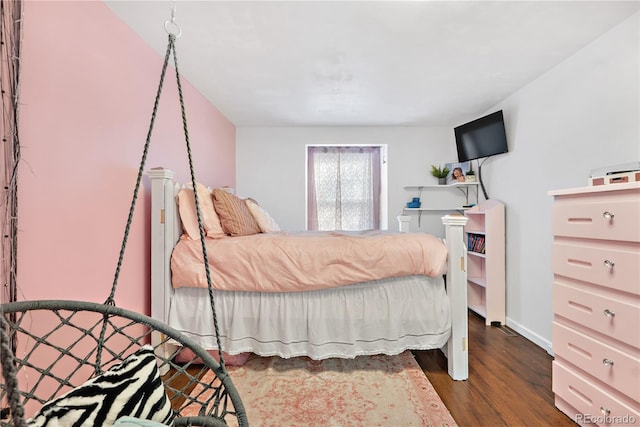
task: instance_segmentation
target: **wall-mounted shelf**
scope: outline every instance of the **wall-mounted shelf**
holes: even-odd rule
[[[428,206],[423,202],[421,208],[411,208],[403,207],[403,213],[418,212],[420,213],[429,211],[434,212],[441,211],[439,212],[455,211],[462,212],[467,210],[473,205],[478,205],[478,182],[467,182],[461,183],[458,182],[446,185],[435,185],[431,184],[421,185],[412,185],[403,187],[407,191],[417,191],[418,195],[422,200],[423,192],[428,191],[447,191],[458,190],[464,195],[464,203],[461,201],[455,205],[440,207]],[[418,218],[418,225],[420,225],[420,218]]]
[[[445,188],[466,187],[476,187],[480,184],[477,182],[455,182],[450,184],[435,184],[415,185],[405,186],[404,189],[429,188],[440,188],[447,189]]]
[[[463,211],[469,209],[470,209],[470,207],[466,207],[446,208],[406,208],[402,209],[406,212],[409,211],[453,211],[451,210]]]

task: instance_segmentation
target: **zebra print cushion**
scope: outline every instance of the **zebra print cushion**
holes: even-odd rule
[[[119,417],[130,416],[167,424],[174,416],[158,371],[156,360],[152,346],[146,344],[136,352],[100,375],[91,379],[82,385],[45,404],[37,414],[26,424],[36,427],[65,427],[69,426],[80,427],[110,427]]]

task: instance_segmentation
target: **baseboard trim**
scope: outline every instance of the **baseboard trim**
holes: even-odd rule
[[[553,357],[552,343],[548,340],[525,327],[512,319],[507,317],[506,324],[512,329],[522,336],[545,350],[549,354]]]

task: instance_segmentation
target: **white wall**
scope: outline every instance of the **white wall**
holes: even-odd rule
[[[586,185],[591,169],[640,160],[639,36],[640,16],[636,14],[596,40],[568,59],[487,112],[504,109],[510,152],[490,159],[483,166],[483,176],[490,197],[503,201],[507,208],[507,324],[550,352],[552,311],[551,304],[552,275],[550,266],[551,230],[550,216],[552,199],[546,192],[553,189]],[[237,128],[237,186],[239,194],[254,197],[272,214],[285,230],[302,230],[305,225],[305,144],[388,144],[389,177],[389,230],[397,229],[395,218],[411,195],[402,188],[407,185],[434,184],[436,180],[429,175],[430,164],[456,161],[453,128],[394,128]],[[441,236],[440,212],[422,216],[422,229]],[[439,190],[434,194],[423,194],[423,203],[436,203],[445,193]]]
[[[483,175],[491,197],[504,201],[507,207],[507,324],[550,351],[552,311],[552,275],[550,265],[552,197],[547,195],[548,190],[586,186],[591,169],[640,161],[640,57],[639,14],[635,14],[497,106],[505,111],[510,153],[488,160],[483,169]]]
[[[238,194],[255,198],[276,220],[284,230],[304,230],[306,223],[305,211],[306,195],[305,166],[306,144],[387,144],[388,178],[388,204],[389,230],[398,230],[397,216],[402,213],[402,207],[415,195],[405,191],[403,186],[438,183],[430,174],[431,164],[455,161],[457,157],[452,128],[383,127],[375,128],[351,128],[345,127],[323,128],[237,128],[237,169],[236,184]],[[422,215],[421,229],[430,231],[437,235],[444,234],[440,218],[444,212]],[[417,216],[414,215],[413,231],[417,229]],[[428,202],[423,195],[423,204]]]

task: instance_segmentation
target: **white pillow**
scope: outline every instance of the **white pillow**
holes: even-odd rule
[[[250,199],[246,199],[245,202],[250,211],[252,215],[255,219],[259,226],[261,232],[266,233],[282,231],[274,219],[270,216],[268,212],[258,205],[254,200]]]

